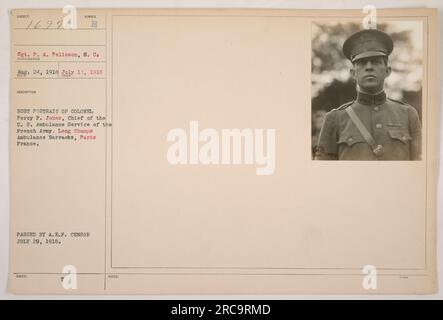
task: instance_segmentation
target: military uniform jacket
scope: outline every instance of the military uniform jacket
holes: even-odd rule
[[[416,109],[411,106],[401,102],[387,98],[384,92],[376,95],[372,95],[359,92],[357,99],[327,113],[319,137],[315,159],[320,160],[420,160],[421,154],[421,125]],[[383,146],[383,152],[381,156],[376,155],[347,113],[345,108],[353,108],[355,113],[371,135],[377,144]]]

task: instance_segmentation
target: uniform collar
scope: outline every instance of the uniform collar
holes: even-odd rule
[[[380,91],[382,92],[376,94],[372,94],[364,93],[360,91],[357,91],[357,102],[358,102],[365,105],[378,105],[382,104],[386,102],[386,95],[384,91]]]

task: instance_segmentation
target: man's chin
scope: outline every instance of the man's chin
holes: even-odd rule
[[[364,85],[360,85],[361,90],[365,92],[371,93],[375,93],[380,91],[380,86],[376,83],[365,83]]]

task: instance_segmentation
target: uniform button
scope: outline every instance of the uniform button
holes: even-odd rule
[[[382,128],[382,124],[378,123],[377,122],[376,127],[377,129],[381,129]]]
[[[348,138],[348,141],[351,142],[353,141],[353,138]]]
[[[377,105],[375,108],[374,106],[374,111],[379,111],[379,107]]]

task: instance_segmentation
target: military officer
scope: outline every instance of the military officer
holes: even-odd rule
[[[327,113],[319,137],[315,155],[315,160],[419,160],[421,156],[421,126],[418,114],[415,108],[405,103],[387,98],[384,89],[384,82],[391,72],[391,68],[388,63],[388,58],[393,49],[393,41],[386,33],[373,29],[358,31],[350,36],[343,45],[343,53],[352,63],[351,74],[357,85],[357,93],[356,100],[347,103]]]

